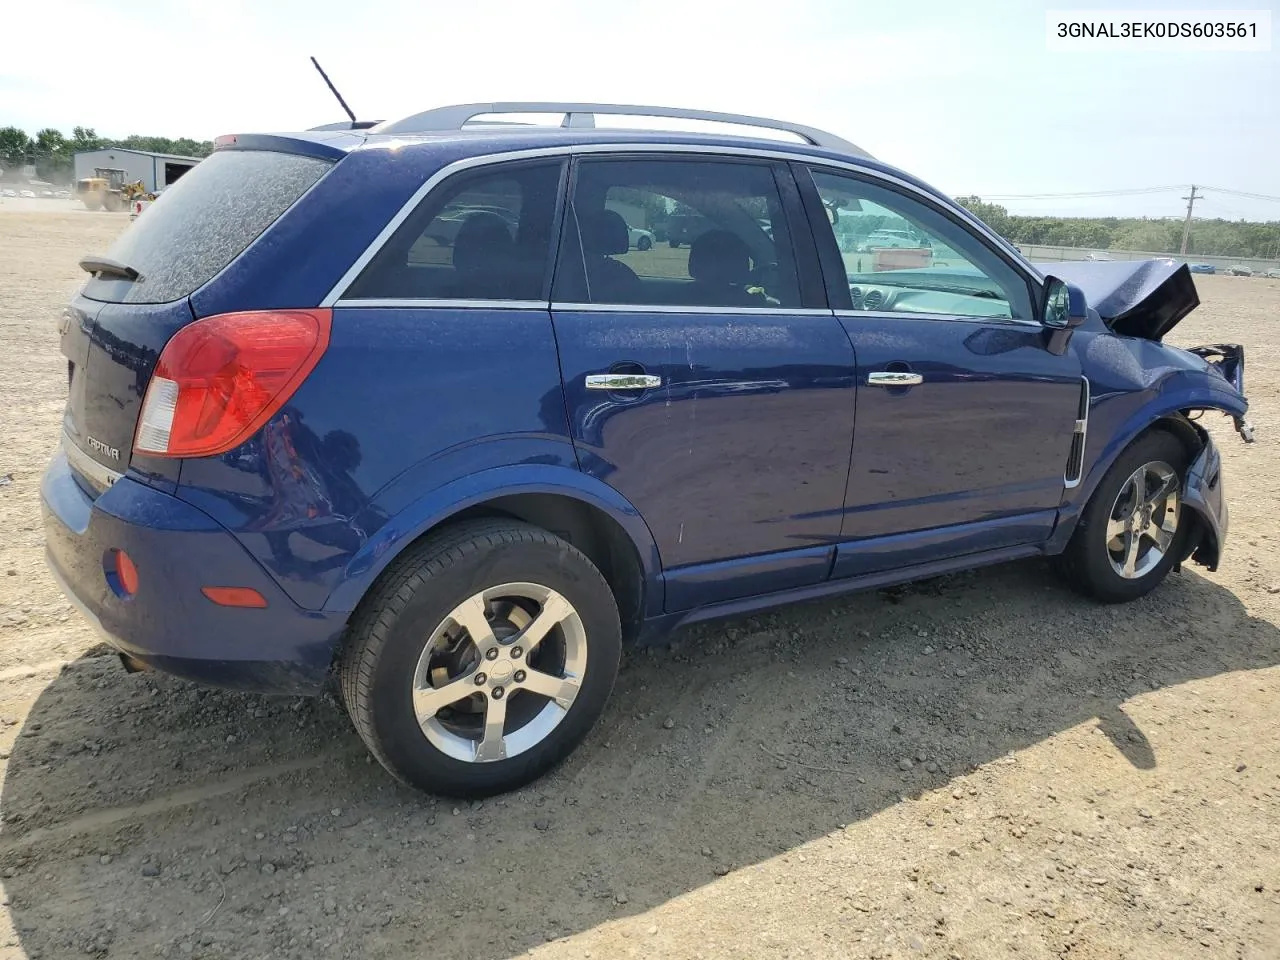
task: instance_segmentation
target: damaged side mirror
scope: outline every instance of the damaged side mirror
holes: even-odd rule
[[[1041,321],[1044,326],[1054,330],[1070,330],[1083,324],[1087,318],[1087,304],[1085,296],[1080,289],[1057,278],[1051,276],[1046,279],[1041,315]]]

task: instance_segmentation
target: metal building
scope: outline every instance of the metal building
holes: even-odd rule
[[[74,174],[76,181],[93,176],[95,168],[112,168],[125,170],[128,183],[141,180],[146,189],[153,192],[170,185],[198,163],[200,158],[164,154],[117,148],[105,148],[97,150],[78,152],[74,155]]]

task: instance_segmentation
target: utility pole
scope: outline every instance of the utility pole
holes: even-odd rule
[[[1180,255],[1186,256],[1192,217],[1193,206],[1196,200],[1202,198],[1202,194],[1199,198],[1196,193],[1196,185],[1192,184],[1189,196],[1182,197],[1188,202],[1181,243]]]

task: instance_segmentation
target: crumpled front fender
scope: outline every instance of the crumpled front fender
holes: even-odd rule
[[[1206,440],[1203,450],[1188,469],[1183,492],[1183,508],[1193,511],[1199,523],[1198,540],[1190,548],[1190,555],[1195,562],[1213,571],[1217,568],[1228,529],[1228,509],[1224,493],[1221,466],[1221,455],[1211,440]]]

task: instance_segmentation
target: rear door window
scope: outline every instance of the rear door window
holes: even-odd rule
[[[95,277],[84,286],[84,295],[95,300],[135,303],[162,303],[186,297],[217,275],[328,171],[331,161],[285,153],[231,150],[214,153],[177,181],[114,243],[105,256],[134,270],[140,275],[136,281]]]
[[[458,174],[434,190],[402,224],[343,295],[344,300],[395,299],[526,301],[546,299],[545,288],[551,261],[552,237],[564,161],[502,164]]]
[[[723,159],[627,158],[587,159],[579,163],[555,296],[556,301],[598,304],[688,306],[708,308],[773,308],[801,306],[797,263],[774,170],[770,164]]]

